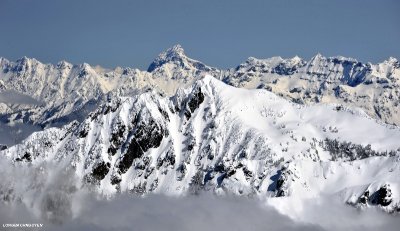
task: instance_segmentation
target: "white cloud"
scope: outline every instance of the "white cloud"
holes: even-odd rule
[[[367,231],[371,230],[397,230],[400,225],[400,218],[396,215],[390,215],[374,209],[359,211],[350,206],[344,205],[342,201],[332,199],[332,197],[324,197],[294,202],[292,198],[268,200],[269,204],[264,201],[242,197],[219,197],[208,194],[198,196],[174,197],[159,195],[150,195],[143,198],[126,194],[118,195],[108,200],[88,192],[77,185],[73,174],[64,173],[53,166],[42,166],[43,172],[22,170],[0,158],[0,175],[5,176],[0,183],[0,194],[4,197],[4,192],[11,183],[15,184],[14,190],[22,196],[22,203],[14,202],[4,203],[0,201],[0,225],[6,223],[44,223],[47,230],[164,230],[188,230],[192,231],[203,230],[296,230],[326,230],[330,231],[343,230]],[[42,185],[41,189],[34,190],[38,185]],[[25,185],[31,185],[28,187],[17,188]]]

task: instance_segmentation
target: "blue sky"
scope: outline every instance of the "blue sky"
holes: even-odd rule
[[[23,56],[34,57],[44,62],[54,63],[64,59],[74,63],[86,62],[93,65],[101,65],[106,67],[127,66],[146,69],[157,54],[175,44],[181,44],[189,56],[210,65],[224,68],[236,66],[250,56],[265,58],[273,56],[291,57],[295,55],[308,59],[319,52],[326,56],[339,55],[353,57],[361,61],[379,62],[392,56],[400,59],[400,1],[396,0],[270,0],[199,0],[195,1],[183,0],[67,0],[0,0],[0,56],[13,60]]]

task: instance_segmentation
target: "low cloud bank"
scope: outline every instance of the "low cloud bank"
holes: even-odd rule
[[[127,194],[118,195],[108,199],[99,196],[82,188],[73,171],[64,171],[66,166],[54,166],[50,163],[44,164],[37,168],[23,168],[18,164],[14,166],[4,158],[0,158],[0,173],[3,177],[0,183],[0,226],[5,230],[17,230],[13,228],[3,228],[1,224],[20,223],[43,223],[46,230],[83,230],[140,230],[144,231],[149,230],[188,230],[192,231],[203,230],[216,230],[221,231],[230,230],[292,230],[296,231],[309,230],[325,230],[329,231],[344,230],[366,231],[379,230],[397,230],[400,225],[400,216],[387,214],[376,209],[371,208],[361,211],[346,205],[336,197],[330,196],[301,200],[295,197],[279,198],[271,198],[263,200],[229,196],[216,196],[205,193],[199,196],[174,197],[161,195],[149,195],[143,198]],[[8,202],[2,202],[8,196]],[[32,228],[26,228],[21,230],[32,230]]]
[[[324,230],[316,225],[307,224],[300,222],[295,222],[288,217],[281,214],[271,207],[265,207],[260,201],[251,199],[227,197],[217,197],[209,195],[201,196],[192,196],[176,198],[158,195],[154,195],[143,198],[136,197],[129,195],[121,195],[109,200],[102,200],[90,197],[81,198],[79,212],[72,217],[68,217],[61,223],[53,223],[39,219],[42,215],[29,213],[22,205],[1,207],[0,212],[0,223],[27,222],[40,223],[44,223],[47,230],[131,230],[189,230],[193,231],[202,230],[295,230]]]
[[[374,210],[358,211],[350,207],[333,203],[327,200],[310,203],[306,206],[302,205],[302,214],[296,214],[294,219],[280,213],[272,206],[267,205],[259,200],[235,197],[217,197],[209,195],[180,197],[178,198],[159,195],[153,195],[142,198],[130,195],[120,195],[108,200],[93,197],[86,195],[82,195],[73,199],[77,200],[71,204],[73,208],[69,208],[69,213],[61,212],[59,214],[72,214],[61,221],[53,222],[41,218],[46,211],[29,210],[21,204],[1,206],[0,211],[0,223],[43,223],[47,230],[122,230],[189,230],[193,231],[202,230],[290,230],[298,231],[305,230],[389,230],[397,230],[400,225],[399,217],[387,214]],[[65,209],[63,203],[59,203],[61,209]]]
[[[295,221],[318,225],[324,230],[330,231],[343,230],[365,231],[386,230],[399,230],[400,224],[400,214],[389,214],[376,207],[362,208],[364,209],[357,208],[347,205],[339,195],[323,195],[319,197],[299,200],[297,197],[279,198],[270,198],[267,202],[268,206],[275,207],[280,213],[285,214],[293,220]]]

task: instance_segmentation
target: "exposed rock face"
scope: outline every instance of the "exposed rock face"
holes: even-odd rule
[[[392,201],[392,193],[389,185],[387,184],[386,184],[381,187],[374,193],[371,196],[370,201],[372,204],[384,206],[388,206]]]
[[[273,180],[273,183],[270,185],[269,190],[270,191],[274,192],[276,197],[288,196],[288,192],[284,190],[288,187],[284,184],[287,183],[288,177],[286,172],[282,172],[282,170],[279,170],[275,175],[271,177],[271,180]]]
[[[370,196],[370,194],[368,190],[366,190],[363,195],[360,196],[358,200],[358,203],[360,203],[364,205],[365,205],[369,202]]]
[[[30,162],[32,161],[32,157],[30,153],[26,152],[25,152],[22,157],[19,157],[14,160],[17,161],[25,161]]]
[[[189,107],[191,113],[193,113],[200,105],[204,100],[204,96],[201,91],[201,89],[198,89],[193,95],[193,96],[188,103],[188,107]]]
[[[392,195],[392,191],[389,184],[384,184],[375,190],[368,187],[362,195],[358,198],[357,203],[355,203],[356,207],[357,205],[368,206],[366,205],[379,206],[383,207],[389,212],[394,212],[398,211],[399,207],[398,203],[397,205],[392,204],[393,200]]]
[[[162,140],[167,133],[164,130],[160,125],[157,125],[155,121],[150,120],[149,124],[139,124],[135,129],[134,134],[131,134],[132,137],[129,144],[126,149],[126,151],[123,156],[118,166],[119,170],[117,171],[120,173],[126,173],[128,169],[132,166],[133,161],[136,159],[142,158],[145,152],[146,152],[151,148],[156,148],[160,145]]]
[[[94,166],[93,169],[92,176],[96,179],[100,181],[100,180],[104,179],[104,178],[108,173],[111,166],[111,164],[109,163],[101,162]]]

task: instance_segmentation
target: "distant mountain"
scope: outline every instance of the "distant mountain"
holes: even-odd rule
[[[370,63],[364,64],[350,58],[338,57],[326,58],[319,54],[308,61],[304,61],[297,57],[285,60],[279,57],[262,60],[250,58],[244,63],[240,65],[227,76],[224,81],[234,86],[248,88],[265,88],[277,94],[294,102],[302,104],[319,103],[338,103],[346,105],[359,107],[366,111],[370,116],[381,120],[386,123],[399,125],[400,121],[399,93],[400,75],[400,63],[395,58],[391,58],[379,64],[374,65]]]
[[[33,126],[28,131],[40,129],[42,127],[61,126],[75,120],[82,121],[87,115],[110,97],[119,96],[130,96],[154,89],[165,95],[174,95],[178,87],[186,87],[208,74],[212,75],[230,85],[249,89],[256,88],[264,88],[292,101],[301,104],[328,103],[338,103],[352,107],[360,107],[369,115],[385,123],[399,125],[400,121],[399,93],[400,63],[395,58],[391,58],[379,64],[364,64],[350,58],[338,57],[326,58],[319,54],[307,62],[298,57],[287,59],[277,57],[266,59],[250,58],[244,63],[235,68],[223,70],[208,66],[200,62],[187,57],[181,45],[176,45],[159,55],[150,65],[147,71],[142,71],[135,69],[118,67],[112,70],[99,67],[93,67],[88,64],[75,65],[62,61],[55,65],[51,64],[44,64],[34,59],[24,57],[14,62],[0,58],[0,110],[1,132],[13,131],[6,137],[13,137],[14,142],[6,142],[0,136],[0,143],[12,144],[17,143],[31,133],[21,134],[14,124]]]
[[[80,123],[73,122],[61,128],[50,128],[33,134],[21,143],[0,152],[4,158],[1,163],[15,168],[22,182],[4,179],[0,184],[0,196],[10,201],[20,201],[33,205],[36,197],[29,196],[45,194],[47,188],[62,187],[43,203],[59,203],[84,187],[104,195],[112,195],[122,192],[129,192],[137,194],[160,193],[172,195],[197,194],[204,190],[222,194],[231,194],[264,197],[290,197],[300,200],[326,195],[342,198],[343,202],[362,208],[376,206],[391,213],[400,210],[400,186],[398,176],[400,172],[400,128],[380,123],[359,109],[336,104],[302,105],[290,102],[264,89],[249,90],[232,87],[210,76],[204,76],[189,87],[180,89],[171,97],[162,96],[155,90],[129,97],[112,97]],[[74,176],[55,183],[50,178],[68,173]],[[50,212],[53,206],[44,204]]]
[[[184,78],[195,76],[201,72],[206,73],[210,73],[217,74],[221,72],[217,69],[212,67],[207,66],[199,61],[188,58],[185,54],[183,49],[180,45],[176,45],[162,53],[152,62],[148,68],[147,72],[157,73],[160,77],[164,74],[170,74],[181,71],[186,73],[180,75],[176,75],[170,76],[173,78],[183,77]]]

